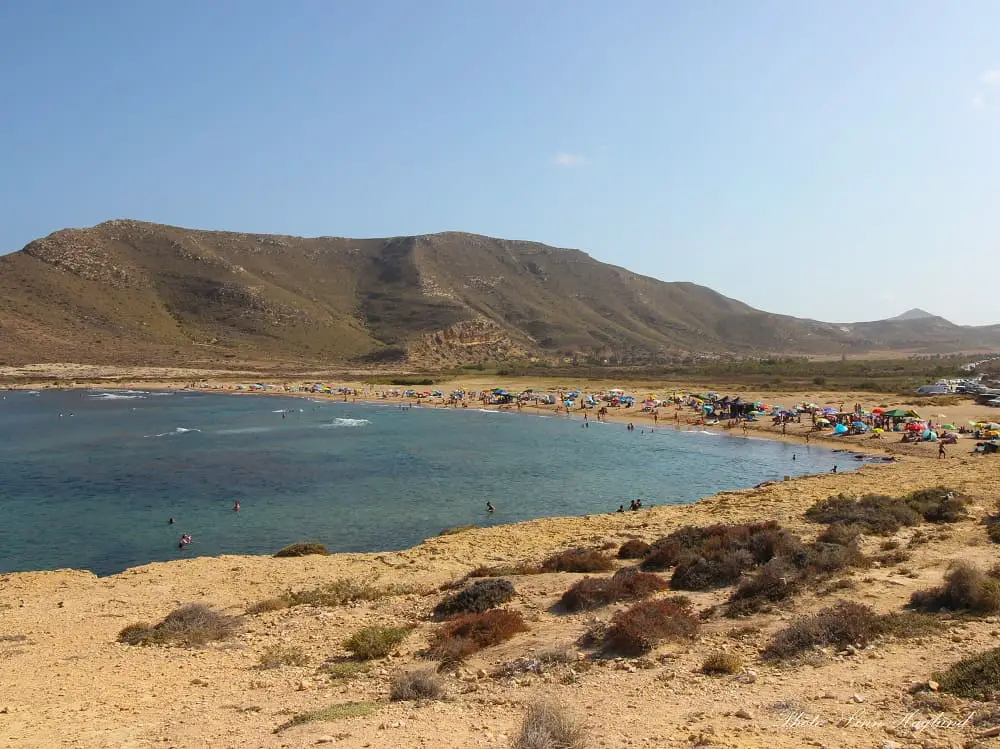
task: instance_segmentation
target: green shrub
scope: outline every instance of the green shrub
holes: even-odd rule
[[[698,618],[693,614],[690,602],[681,596],[638,603],[614,616],[604,635],[604,644],[611,651],[629,655],[639,655],[649,651],[665,640],[692,638],[701,626]]]
[[[513,598],[515,594],[515,589],[513,584],[507,580],[495,578],[476,581],[464,589],[442,600],[434,609],[434,616],[438,619],[444,619],[467,613],[480,613],[504,604]]]
[[[406,639],[410,632],[410,628],[400,627],[389,627],[378,625],[371,625],[357,631],[343,643],[345,649],[359,659],[368,660],[387,657],[400,644]]]
[[[151,626],[144,623],[132,624],[121,630],[118,636],[118,641],[131,645],[168,645],[201,646],[209,642],[227,639],[235,634],[238,628],[239,620],[235,617],[220,613],[203,604],[187,604],[169,613],[160,623]]]
[[[595,549],[576,548],[554,554],[545,560],[541,566],[543,572],[595,572],[611,570],[614,565],[610,559]]]
[[[744,661],[738,654],[730,652],[720,652],[708,656],[703,663],[701,669],[703,673],[710,675],[714,675],[735,674],[740,672],[744,665]]]
[[[328,555],[329,553],[325,545],[313,542],[302,542],[295,543],[285,547],[274,554],[274,557],[298,557],[310,555]]]
[[[639,539],[630,539],[621,545],[617,553],[618,558],[623,560],[642,559],[651,550],[651,545]]]
[[[942,691],[964,698],[988,701],[996,699],[1000,690],[1000,647],[962,659],[944,671],[933,674],[933,679],[939,684]]]
[[[911,595],[910,606],[915,609],[934,612],[942,609],[954,611],[966,611],[983,614],[989,614],[1000,611],[1000,577],[990,573],[985,573],[973,565],[966,562],[957,562],[951,566],[945,575],[944,585],[915,592]]]
[[[431,668],[417,671],[403,672],[396,674],[392,679],[390,691],[390,701],[404,701],[425,699],[430,700],[439,699],[444,693],[444,682],[435,669]]]
[[[839,521],[830,525],[817,536],[817,541],[834,544],[845,545],[856,543],[865,530],[865,526],[857,523]]]

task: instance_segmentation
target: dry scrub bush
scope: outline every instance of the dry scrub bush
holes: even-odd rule
[[[227,639],[236,633],[239,620],[235,617],[220,613],[203,604],[187,604],[171,612],[159,623],[155,625],[140,623],[130,625],[121,630],[118,636],[118,641],[131,645],[170,645],[199,646],[209,642]]]
[[[915,609],[934,612],[942,609],[954,611],[966,611],[982,614],[988,614],[1000,611],[1000,577],[993,571],[986,573],[968,562],[956,562],[947,571],[943,586],[913,592],[909,606]]]
[[[914,526],[923,521],[934,523],[954,523],[967,517],[965,510],[968,500],[943,487],[917,491],[903,498],[894,498],[883,495],[866,495],[856,500],[843,494],[817,502],[805,512],[806,518],[815,522],[836,526],[853,526],[873,535],[888,535],[894,533],[904,526]],[[830,533],[846,532],[842,530]]]
[[[651,550],[651,545],[639,539],[630,539],[621,545],[617,553],[618,558],[623,560],[642,559]]]
[[[514,743],[514,749],[582,749],[589,743],[585,727],[582,722],[557,703],[549,701],[535,703],[529,706],[522,722],[521,730]]]
[[[277,734],[296,726],[314,722],[323,722],[370,715],[378,710],[378,705],[373,702],[348,702],[331,705],[320,709],[297,714],[274,729],[273,733]]]
[[[296,646],[271,646],[260,655],[258,663],[258,667],[262,669],[268,669],[277,668],[285,666],[304,666],[308,664],[309,659],[305,652],[300,648]]]
[[[710,675],[720,675],[735,674],[740,672],[744,665],[744,661],[738,654],[730,652],[720,652],[708,656],[703,663],[701,669],[703,673]]]
[[[674,589],[694,590],[707,590],[737,583],[743,572],[765,563],[777,556],[790,556],[802,548],[801,540],[772,521],[762,523],[751,523],[680,528],[655,543],[641,564],[643,570],[659,570],[675,567],[670,584]]]
[[[542,572],[593,572],[608,571],[613,568],[613,561],[595,549],[576,548],[557,553],[544,560],[541,566]]]
[[[440,699],[444,693],[444,683],[441,677],[432,668],[417,671],[401,672],[394,676],[391,683],[390,700],[395,701],[426,700]]]
[[[944,671],[933,674],[933,679],[938,682],[942,691],[961,697],[986,701],[995,700],[1000,692],[1000,647],[965,658],[957,662]]]
[[[700,626],[700,621],[693,613],[690,601],[681,595],[671,598],[642,602],[616,614],[604,634],[604,644],[609,650],[627,655],[640,655],[651,650],[663,641],[693,638]]]
[[[762,654],[765,659],[784,659],[801,655],[810,650],[826,647],[844,648],[849,645],[864,647],[880,636],[893,635],[902,638],[922,635],[939,629],[932,617],[916,616],[906,613],[897,613],[881,616],[868,606],[848,601],[841,601],[832,607],[822,610],[815,615],[799,618],[777,633]]]
[[[309,542],[295,543],[285,547],[274,554],[274,557],[298,557],[310,555],[329,555],[327,547],[321,543]]]
[[[331,680],[344,679],[348,679],[365,673],[370,669],[370,664],[353,660],[329,660],[321,664],[317,669],[318,673],[329,676]]]
[[[499,644],[528,629],[520,613],[501,609],[494,609],[478,614],[467,614],[445,623],[432,639],[428,652],[432,657],[436,657],[446,662],[457,662],[480,650]]]
[[[371,625],[357,631],[343,643],[344,648],[355,657],[361,660],[369,660],[386,657],[400,644],[406,639],[411,630],[404,627],[389,627],[378,625]]]
[[[304,605],[335,607],[359,601],[371,601],[398,595],[404,595],[415,591],[412,587],[401,585],[394,585],[379,587],[369,580],[357,580],[349,578],[339,578],[319,587],[298,591],[288,591],[278,596],[249,605],[246,610],[248,614],[256,614]]]
[[[433,613],[435,618],[443,619],[466,613],[481,613],[501,605],[513,598],[515,594],[514,584],[506,580],[493,578],[475,582],[464,589],[444,599],[436,606]]]
[[[529,575],[540,574],[542,571],[539,566],[528,562],[521,562],[513,564],[490,566],[478,566],[468,573],[467,577],[472,578],[484,578]]]
[[[609,578],[584,578],[573,585],[564,593],[559,602],[559,606],[565,611],[573,612],[596,608],[625,600],[641,600],[655,593],[670,588],[666,580],[654,574],[639,572],[632,567],[618,572]]]

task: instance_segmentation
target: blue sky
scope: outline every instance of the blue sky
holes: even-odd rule
[[[0,251],[11,251],[52,230],[126,217],[193,227],[309,235],[380,236],[459,230],[584,249],[597,258],[666,280],[693,280],[767,310],[834,321],[877,319],[917,305],[963,323],[1000,323],[991,293],[1000,269],[1000,8],[996,0],[845,0],[834,3],[759,0],[706,2],[561,0],[343,1],[63,2],[0,2]]]

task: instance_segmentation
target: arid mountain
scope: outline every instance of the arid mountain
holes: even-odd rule
[[[693,352],[830,354],[894,350],[937,352],[1000,349],[998,328],[965,328],[932,316],[850,324],[831,324],[766,313],[692,283],[666,283],[600,262],[579,251],[460,233],[378,239],[312,238],[202,231],[117,219],[88,229],[66,229],[28,244],[23,250],[0,257],[0,363],[63,361],[133,363],[283,362],[288,364],[403,361],[432,366],[531,356],[554,357],[578,354],[644,363]]]

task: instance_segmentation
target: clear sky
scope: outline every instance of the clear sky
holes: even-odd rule
[[[693,280],[767,310],[834,321],[877,319],[919,306],[962,323],[1000,323],[995,293],[1000,270],[1000,3],[995,0],[683,1],[665,0],[294,0],[272,1],[0,0],[0,251],[10,251],[54,230],[126,217],[193,227],[307,235],[384,236],[459,230],[580,248],[594,256],[664,280]]]

